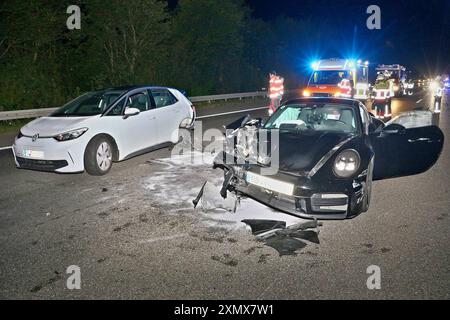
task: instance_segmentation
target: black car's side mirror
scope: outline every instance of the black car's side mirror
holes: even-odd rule
[[[382,131],[383,134],[401,134],[405,133],[406,129],[405,127],[401,125],[396,123],[392,123],[384,127]]]
[[[264,124],[263,119],[261,118],[255,118],[256,122],[257,120],[257,125],[258,127],[262,127]]]
[[[243,120],[240,127],[242,128],[246,126],[253,126],[260,127],[262,124],[262,118],[257,118],[245,117],[247,118]]]
[[[234,132],[239,129],[243,128],[247,126],[255,126],[259,128],[263,126],[263,122],[261,118],[257,118],[255,119],[253,118],[249,115],[248,115],[236,120],[228,125],[224,125],[223,128],[227,131],[232,131]]]

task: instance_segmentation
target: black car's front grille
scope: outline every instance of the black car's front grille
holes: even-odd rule
[[[347,205],[348,201],[347,198],[328,198],[330,199],[324,198],[317,198],[313,197],[311,200],[312,207],[313,206],[338,206]]]
[[[311,207],[314,212],[334,212],[332,213],[341,212],[346,212],[348,208],[347,209],[348,203],[348,196],[344,194],[313,194],[311,198]]]
[[[68,164],[66,160],[39,160],[29,159],[17,157],[17,161],[19,164],[20,168],[34,170],[44,171],[51,172],[64,167],[68,165]]]

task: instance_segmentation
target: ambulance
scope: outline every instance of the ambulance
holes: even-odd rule
[[[369,71],[369,62],[367,61],[348,59],[326,59],[317,61],[312,64],[313,71],[307,86],[303,92],[303,96],[310,97],[342,97],[359,99],[364,100],[368,99],[370,95],[369,90],[369,83],[368,79]]]

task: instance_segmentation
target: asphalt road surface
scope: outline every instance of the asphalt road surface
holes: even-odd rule
[[[450,173],[450,141],[446,139],[443,153],[435,166],[424,174],[374,183],[371,207],[368,212],[352,220],[324,222],[317,237],[310,236],[301,241],[268,245],[257,240],[240,220],[251,218],[283,220],[290,224],[298,222],[296,218],[271,210],[250,200],[243,200],[235,213],[219,210],[204,212],[198,208],[194,210],[191,202],[206,179],[212,191],[221,181],[223,173],[211,169],[211,154],[199,151],[179,152],[173,157],[174,150],[164,149],[120,163],[115,163],[111,172],[105,177],[94,177],[86,174],[62,175],[15,169],[11,150],[0,151],[0,298],[125,299],[321,299],[450,298]],[[432,106],[429,95],[419,94],[412,97],[393,100],[393,114],[418,108],[425,109]],[[246,114],[245,112],[202,119],[203,130],[221,127]],[[69,276],[65,271],[74,264],[81,269],[81,290],[69,290],[65,284]],[[372,265],[380,266],[381,274],[381,290],[369,290],[366,284],[368,277],[367,268]],[[438,124],[447,138],[450,134],[450,107],[445,96]],[[255,116],[265,116],[265,109],[250,112]],[[200,116],[224,112],[206,109]],[[294,249],[287,254],[281,249]],[[190,147],[186,139],[182,145]],[[230,199],[225,208],[232,205]]]

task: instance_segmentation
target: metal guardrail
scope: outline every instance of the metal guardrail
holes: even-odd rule
[[[14,111],[6,111],[0,112],[0,121],[9,120],[29,118],[35,118],[49,115],[51,113],[57,110],[59,108],[43,108],[41,109],[18,110]],[[207,102],[223,100],[248,98],[261,97],[267,96],[267,92],[249,92],[247,93],[239,93],[216,95],[202,96],[192,97],[188,98],[193,102]]]
[[[192,97],[189,99],[193,102],[208,102],[220,100],[236,99],[249,98],[258,97],[262,97],[267,96],[267,92],[250,92],[246,93],[240,93],[226,94],[218,95],[202,96]]]
[[[54,111],[58,109],[59,108],[43,108],[41,109],[34,109],[24,110],[8,111],[0,112],[0,121],[3,120],[11,120],[18,119],[31,118],[35,118],[48,115]]]

